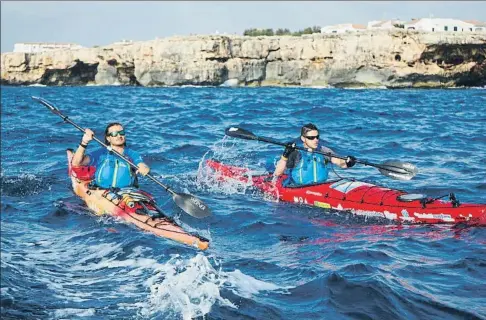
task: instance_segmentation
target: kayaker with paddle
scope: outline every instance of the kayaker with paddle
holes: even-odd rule
[[[72,166],[85,166],[90,165],[96,167],[94,182],[99,188],[121,188],[137,186],[136,174],[139,173],[145,176],[149,173],[150,169],[143,161],[139,153],[127,147],[125,133],[123,126],[119,123],[109,123],[105,130],[105,144],[109,146],[110,150],[103,147],[86,154],[89,142],[93,140],[94,132],[86,128],[80,144],[73,157],[72,162]],[[134,172],[129,163],[116,156],[111,150],[114,150],[125,156],[137,166],[137,170]]]
[[[84,141],[83,145],[79,147],[76,153],[73,157],[77,157],[76,162],[71,160],[72,165],[82,165],[84,161],[88,162],[92,159],[86,160],[84,153],[87,146],[87,142],[94,140],[106,149],[124,161],[158,185],[171,194],[174,201],[180,208],[190,215],[197,218],[203,218],[211,215],[211,211],[207,205],[200,199],[188,193],[184,193],[176,192],[153,176],[153,173],[149,175],[150,168],[145,165],[141,165],[142,162],[136,164],[121,152],[127,153],[126,142],[122,125],[116,123],[117,127],[108,125],[105,131],[105,143],[95,136],[92,130],[82,128],[70,119],[51,103],[43,98],[32,96],[33,100],[38,102],[45,106],[48,110],[62,118],[65,122],[70,124],[80,131],[88,135],[83,135]],[[111,138],[120,137],[118,141],[111,141]]]
[[[296,141],[289,143],[284,143],[268,137],[258,136],[248,130],[234,126],[227,127],[224,133],[228,136],[248,140],[252,140],[265,142],[286,147],[284,152],[282,161],[279,161],[278,171],[273,169],[267,168],[270,172],[275,171],[280,175],[289,167],[289,158],[292,158],[291,154],[295,149],[303,152],[299,155],[314,155],[325,156],[327,161],[321,161],[321,165],[331,162],[345,168],[351,167],[356,163],[377,168],[381,174],[397,180],[410,180],[418,173],[418,169],[413,164],[396,160],[390,160],[383,163],[379,164],[349,156],[345,157],[337,155],[330,149],[319,145],[319,132],[315,125],[310,124],[304,126],[301,130],[301,134],[300,141]],[[299,164],[304,165],[294,159],[292,169],[298,169]],[[323,150],[330,150],[331,152],[321,151]],[[311,173],[314,174],[312,165]],[[319,172],[315,175],[319,178]],[[299,171],[295,170],[294,174]],[[294,164],[297,162],[297,166]]]
[[[351,155],[343,159],[329,156],[313,152],[318,151],[330,154],[335,154],[331,149],[321,144],[319,138],[319,132],[317,127],[313,123],[308,123],[301,128],[301,132],[300,141],[296,141],[288,143],[280,159],[277,163],[274,173],[275,178],[283,174],[287,169],[288,173],[288,178],[282,183],[285,185],[304,185],[325,182],[328,178],[330,162],[343,168],[349,168],[355,165],[357,159]],[[295,148],[300,146],[308,151],[302,151]]]

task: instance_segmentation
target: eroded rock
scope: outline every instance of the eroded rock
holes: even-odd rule
[[[205,85],[219,86],[229,79],[236,79],[239,85],[256,86],[321,86],[330,85],[338,87],[358,86],[419,87],[486,86],[486,35],[475,33],[429,33],[401,30],[371,30],[367,32],[339,34],[316,34],[299,37],[286,36],[260,37],[228,36],[221,35],[174,37],[135,43],[69,51],[61,50],[34,54],[16,53],[3,53],[1,61],[1,80],[3,84],[18,85],[40,84],[49,85],[130,85],[154,86]]]

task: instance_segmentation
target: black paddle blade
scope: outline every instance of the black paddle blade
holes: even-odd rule
[[[225,130],[225,134],[228,136],[244,139],[249,140],[258,140],[258,137],[251,132],[247,130],[232,126],[230,127],[229,127]]]
[[[38,102],[42,104],[47,107],[50,111],[56,114],[60,114],[60,113],[59,109],[58,109],[46,100],[42,98],[34,96],[32,96],[32,98],[33,100]]]
[[[418,173],[418,169],[412,164],[399,161],[395,160],[391,160],[385,162],[382,164],[376,166],[382,174],[396,180],[410,180]]]
[[[209,208],[203,201],[192,195],[183,193],[174,193],[173,198],[174,202],[183,210],[190,215],[196,218],[203,218],[212,214]]]

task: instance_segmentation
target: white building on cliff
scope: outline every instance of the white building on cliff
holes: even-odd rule
[[[367,27],[369,29],[391,29],[396,28],[397,25],[402,25],[406,22],[396,19],[392,19],[394,20],[377,20],[368,22]]]
[[[321,33],[338,33],[353,32],[357,32],[366,30],[366,26],[358,24],[354,24],[348,23],[346,24],[341,24],[329,26],[322,27],[321,29]]]
[[[404,24],[404,28],[408,30],[418,30],[430,32],[486,32],[486,24],[478,21],[466,21],[455,19],[429,18],[422,18],[420,19],[414,19],[411,21]]]
[[[113,45],[129,45],[133,44],[133,40],[121,39],[123,40],[118,41],[113,43]]]
[[[14,46],[14,51],[12,52],[34,53],[47,51],[58,50],[63,49],[74,50],[82,48],[80,45],[72,43],[16,43]]]

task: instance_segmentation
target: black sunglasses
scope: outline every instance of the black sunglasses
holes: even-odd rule
[[[304,136],[305,138],[310,140],[319,139],[319,135],[315,135],[317,136]]]
[[[125,136],[125,134],[124,130],[120,130],[122,131],[116,131],[110,132],[106,135],[113,137],[117,137],[118,135]]]

